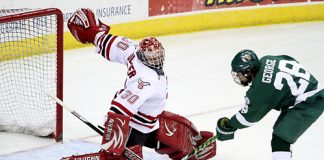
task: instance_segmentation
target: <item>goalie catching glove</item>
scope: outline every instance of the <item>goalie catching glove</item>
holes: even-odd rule
[[[93,43],[94,45],[94,40],[97,33],[99,32],[103,32],[108,33],[110,29],[110,27],[102,23],[100,20],[96,19],[94,13],[89,9],[81,8],[83,9],[78,9],[69,19],[67,23],[67,25],[71,33],[79,42],[84,43]]]
[[[230,139],[234,139],[234,134],[236,130],[236,129],[232,127],[227,123],[229,123],[229,119],[226,117],[222,117],[224,118],[220,118],[217,122],[217,126],[216,129],[217,139],[221,141],[230,140]]]

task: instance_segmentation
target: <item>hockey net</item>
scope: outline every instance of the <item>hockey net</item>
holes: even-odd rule
[[[58,141],[62,141],[62,108],[56,104],[54,100],[47,96],[45,92],[50,92],[56,94],[58,98],[62,99],[63,93],[63,16],[60,10],[52,8],[47,9],[34,10],[26,9],[4,9],[0,10],[0,100],[0,131],[5,132],[16,132],[45,137],[53,137]]]

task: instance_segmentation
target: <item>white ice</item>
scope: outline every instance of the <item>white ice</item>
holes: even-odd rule
[[[248,48],[253,50],[261,56],[268,54],[287,54],[296,58],[320,81],[324,84],[324,22],[308,22],[310,23],[287,24],[200,32],[169,36],[157,37],[163,44],[166,50],[166,59],[165,70],[168,76],[169,84],[169,97],[166,109],[188,117],[201,130],[207,130],[215,132],[215,125],[218,118],[225,116],[229,117],[236,113],[243,104],[246,89],[233,82],[230,72],[230,62],[234,55],[242,49]],[[64,72],[64,102],[74,109],[92,123],[97,124],[103,124],[103,116],[110,106],[110,102],[115,92],[123,86],[126,72],[126,68],[120,64],[110,63],[94,53],[94,47],[65,51]],[[64,112],[64,139],[63,144],[59,144],[50,139],[45,139],[19,134],[0,132],[0,160],[56,160],[64,156],[98,151],[101,139],[96,133],[68,112]],[[256,125],[249,128],[237,131],[233,141],[217,142],[217,155],[214,160],[271,160],[271,150],[270,143],[273,125],[279,112],[272,111]],[[293,160],[316,160],[323,159],[324,138],[324,116],[321,116],[293,146]],[[144,155],[146,160],[166,159],[168,158],[156,154],[151,150],[145,149]]]

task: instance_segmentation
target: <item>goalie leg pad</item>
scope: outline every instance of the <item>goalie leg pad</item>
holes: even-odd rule
[[[105,152],[97,152],[99,153],[94,153],[79,155],[73,155],[69,157],[65,157],[60,160],[83,160],[81,159],[89,160],[87,159],[92,160],[106,160],[106,156]]]
[[[195,154],[193,157],[198,160],[207,160],[215,156],[216,154],[216,141],[213,142],[207,146],[201,151]],[[197,141],[197,147],[204,143],[205,142],[210,138],[214,136],[215,135],[211,132],[207,131],[201,131],[200,133],[201,139]]]
[[[93,153],[81,155],[74,155],[69,157],[65,157],[60,160],[130,160],[137,160],[137,157],[134,156],[127,151],[124,152],[125,155],[115,155],[111,153],[107,153],[106,151],[102,150],[97,153]],[[129,147],[129,151],[130,150],[140,157],[143,158],[142,150],[142,146],[138,145],[133,146]]]
[[[214,141],[207,146],[202,149],[202,150],[195,154],[190,157],[189,156],[189,160],[207,160],[213,158],[216,154],[216,141]],[[205,142],[210,138],[214,136],[212,132],[206,131],[201,131],[200,134],[200,138],[201,139],[197,140],[197,145],[194,147],[198,147],[199,146]],[[184,157],[188,155],[189,154],[181,151],[178,151],[173,153],[168,154],[171,159],[176,160],[182,159]]]
[[[168,146],[171,150],[164,148],[160,148],[156,149],[157,152],[161,154],[168,154],[171,152],[177,151],[181,151],[185,153],[189,153],[192,151],[193,147],[195,144],[194,137],[195,137],[200,134],[199,133],[193,123],[184,117],[181,116],[167,111],[164,111],[160,116],[159,118],[160,126],[159,130],[157,132],[157,140]]]
[[[137,145],[133,146],[127,148],[130,150],[140,157],[143,158],[142,147],[141,145]],[[139,159],[132,154],[128,152],[130,151],[126,150],[125,150],[124,154],[124,158],[125,156],[129,157],[122,160],[129,160],[127,159],[135,160]]]
[[[109,153],[113,153],[119,155],[120,155],[124,152],[126,144],[128,138],[129,130],[130,130],[129,125],[130,117],[110,112],[108,112],[108,116],[107,120],[105,124],[105,129],[104,134],[102,139],[102,143],[101,147]]]

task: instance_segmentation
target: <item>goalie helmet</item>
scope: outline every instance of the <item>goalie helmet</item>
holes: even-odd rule
[[[260,67],[260,63],[258,58],[256,54],[251,50],[245,49],[236,54],[231,63],[232,71],[232,76],[235,82],[243,86],[248,86],[249,84],[253,79]]]
[[[165,51],[162,45],[156,38],[152,37],[147,37],[140,41],[139,45],[137,49],[136,53],[139,59],[147,66],[155,70],[159,70],[163,68],[164,61],[165,55]]]

